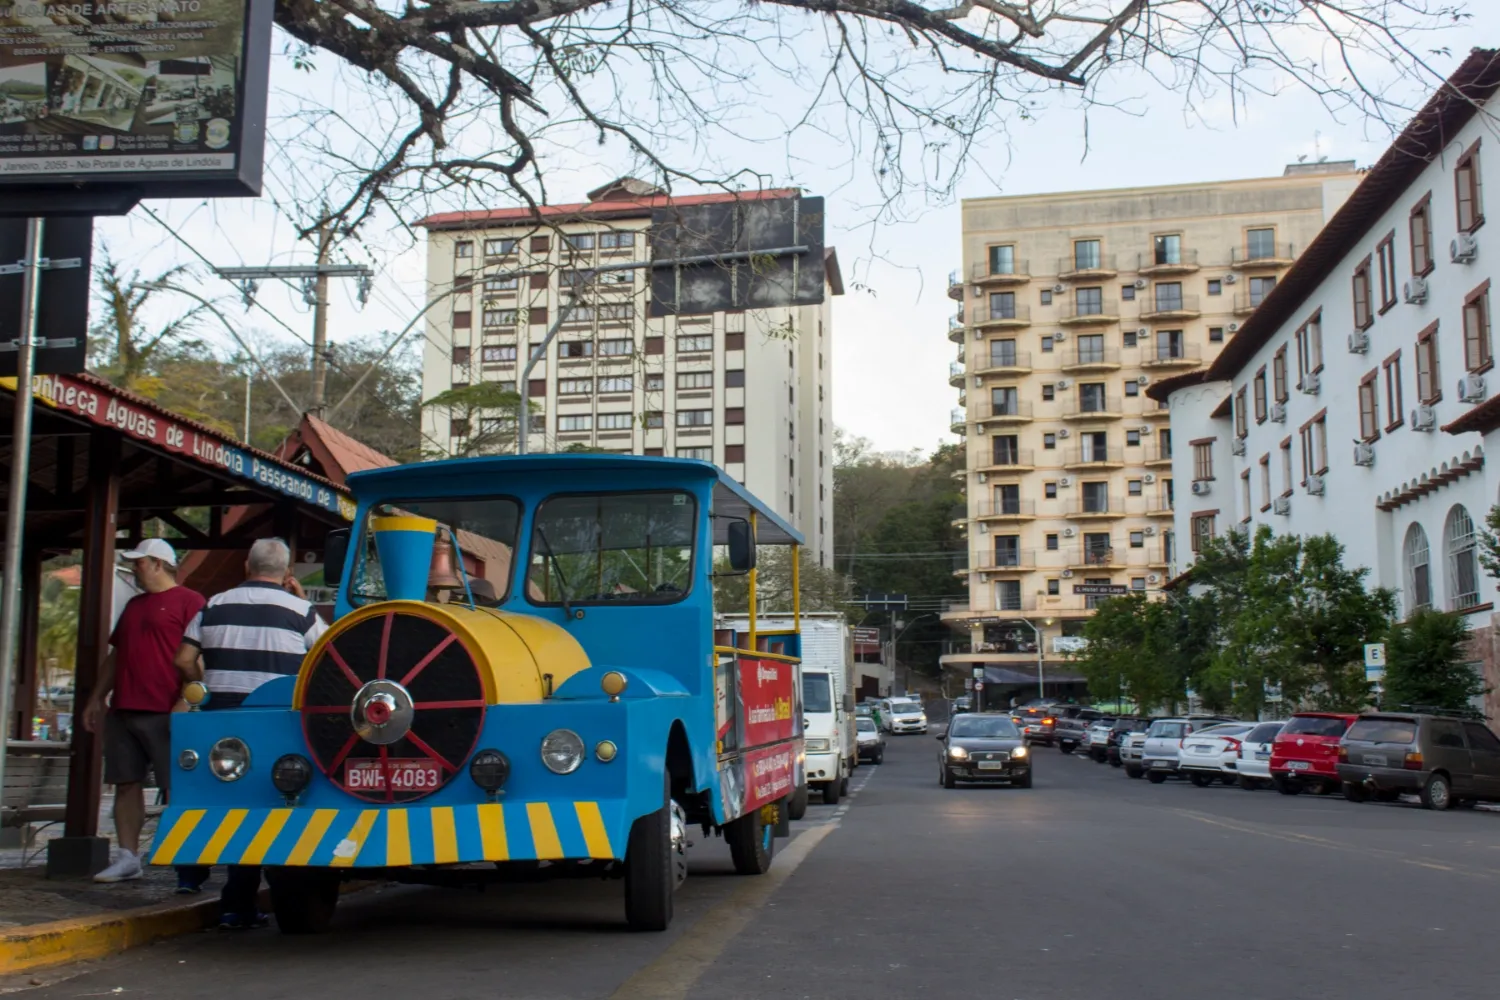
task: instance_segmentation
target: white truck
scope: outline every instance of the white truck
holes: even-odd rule
[[[836,804],[847,791],[849,776],[858,765],[853,683],[854,667],[851,634],[846,618],[837,612],[814,612],[801,614],[801,686],[803,705],[806,788],[799,789],[789,808],[793,820],[802,817],[809,790],[819,791],[827,804]],[[767,632],[793,628],[790,614],[757,614],[757,628]],[[726,627],[748,629],[747,615],[727,615],[723,617]]]

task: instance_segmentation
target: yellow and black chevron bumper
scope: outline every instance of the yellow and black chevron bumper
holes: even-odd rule
[[[152,865],[221,864],[372,868],[468,862],[623,858],[628,827],[622,800],[501,803],[425,807],[205,809],[169,808],[161,818],[151,855]]]

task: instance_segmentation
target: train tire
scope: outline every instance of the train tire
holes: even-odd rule
[[[789,800],[788,811],[789,818],[794,821],[798,821],[804,818],[807,810],[809,797],[808,786],[804,783],[798,787]]]
[[[770,867],[774,854],[774,826],[765,823],[761,809],[757,808],[727,824],[724,831],[724,836],[730,847],[732,860],[737,873],[743,875],[763,875]]]
[[[625,865],[625,901],[626,921],[631,930],[661,932],[669,927],[673,917],[673,898],[675,887],[670,788],[669,777],[664,779],[663,804],[659,809],[634,821],[628,838]]]

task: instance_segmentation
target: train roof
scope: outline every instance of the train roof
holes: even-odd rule
[[[720,544],[726,543],[728,519],[747,518],[753,512],[757,518],[757,542],[770,545],[804,544],[804,536],[765,503],[711,462],[693,459],[575,452],[532,455],[491,456],[413,463],[349,474],[348,485],[357,494],[366,489],[406,488],[411,485],[430,486],[436,481],[466,478],[485,473],[522,474],[544,477],[581,473],[614,477],[623,488],[643,488],[662,485],[664,481],[696,482],[713,479],[714,542]]]

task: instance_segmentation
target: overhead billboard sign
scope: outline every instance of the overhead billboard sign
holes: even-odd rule
[[[273,0],[86,0],[52,3],[29,0],[0,0],[0,190],[39,186],[138,186],[145,197],[258,194],[261,182]]]

